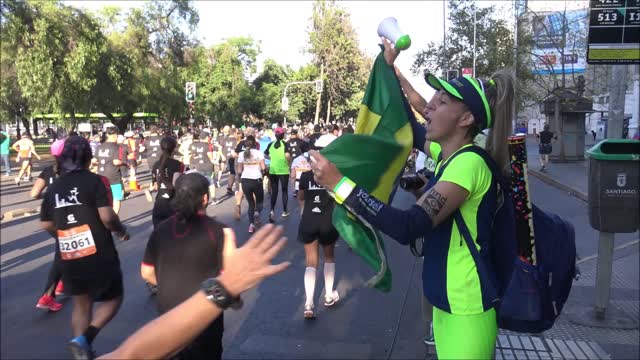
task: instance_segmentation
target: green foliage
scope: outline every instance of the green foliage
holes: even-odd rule
[[[323,98],[326,111],[322,117],[337,118],[344,119],[351,116],[357,112],[358,107],[353,105],[358,104],[362,98],[362,90],[366,85],[369,70],[366,58],[360,49],[355,31],[352,26],[349,14],[334,1],[318,0],[314,3],[309,34],[310,47],[308,50],[313,56],[316,67],[324,66],[324,77]]]
[[[260,43],[249,37],[233,37],[213,46],[204,47],[192,35],[200,19],[190,0],[148,1],[143,6],[125,11],[116,6],[108,6],[94,12],[89,12],[60,1],[7,0],[0,3],[1,70],[0,87],[0,121],[14,121],[15,116],[23,117],[25,125],[30,114],[55,112],[63,115],[59,121],[70,127],[75,126],[77,113],[103,113],[122,130],[126,128],[137,111],[160,113],[166,119],[186,126],[191,115],[197,121],[219,126],[230,123],[240,125],[244,122],[275,122],[283,118],[308,121],[314,118],[317,96],[313,85],[289,87],[289,110],[284,114],[280,107],[284,87],[291,81],[314,81],[320,77],[320,64],[324,64],[323,119],[329,111],[333,118],[356,117],[371,63],[360,51],[348,14],[333,2],[320,1],[315,4],[312,19],[313,25],[309,34],[314,62],[295,70],[271,60],[265,61],[261,74],[256,74],[256,60],[260,53]],[[184,84],[193,80],[197,87],[197,97],[191,114],[185,100]],[[117,119],[115,113],[125,114]]]
[[[494,5],[485,7],[478,7],[475,1],[452,0],[448,2],[449,9],[448,13],[446,47],[444,49],[442,41],[428,43],[424,49],[416,54],[411,71],[416,75],[428,72],[440,75],[444,69],[452,69],[473,68],[473,15],[476,11],[476,77],[488,78],[495,71],[506,68],[513,68],[514,62],[514,39],[513,28],[507,20],[511,15]],[[518,58],[517,79],[518,93],[522,92],[525,81],[532,78],[530,68],[520,60],[525,59],[531,42],[530,34],[518,31]],[[525,100],[521,96],[520,103]]]

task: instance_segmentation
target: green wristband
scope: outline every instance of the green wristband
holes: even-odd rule
[[[335,200],[338,204],[342,204],[351,193],[354,189],[356,185],[352,180],[345,176],[341,180],[338,184],[334,189]]]

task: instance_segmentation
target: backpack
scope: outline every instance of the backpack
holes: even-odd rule
[[[489,291],[490,299],[494,299],[498,325],[501,329],[524,333],[539,333],[551,328],[568,298],[574,278],[577,278],[575,236],[574,227],[570,223],[556,215],[532,205],[533,224],[535,237],[535,251],[537,262],[534,266],[518,253],[515,213],[511,195],[513,188],[509,180],[504,177],[495,162],[485,150],[476,146],[470,146],[458,152],[439,170],[434,182],[441,177],[446,166],[457,156],[466,152],[472,152],[481,156],[492,172],[498,202],[493,218],[490,243],[478,252],[468,228],[458,208],[453,215],[457,226],[468,247],[476,265],[483,291]]]

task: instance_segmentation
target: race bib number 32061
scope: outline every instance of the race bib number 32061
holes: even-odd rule
[[[69,229],[57,231],[61,257],[62,260],[73,260],[95,254],[97,251],[95,243],[90,229],[88,225],[83,225]]]

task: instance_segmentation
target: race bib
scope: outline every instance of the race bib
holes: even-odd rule
[[[88,225],[83,225],[69,229],[57,231],[60,250],[62,260],[73,260],[95,254],[97,251],[95,243],[90,229]]]

